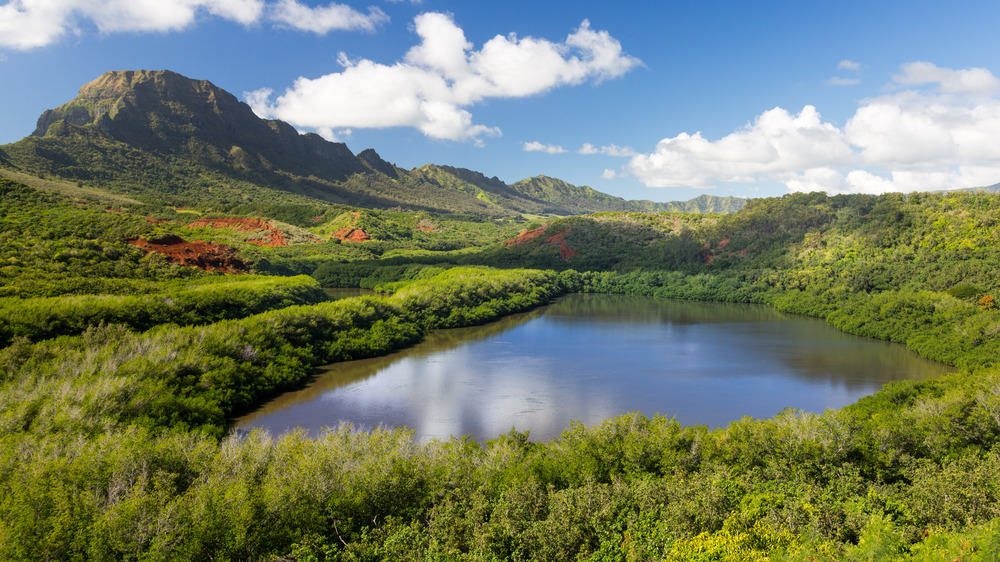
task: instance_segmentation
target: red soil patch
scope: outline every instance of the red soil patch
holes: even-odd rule
[[[199,241],[188,242],[175,235],[170,235],[159,239],[147,240],[140,238],[126,241],[148,252],[157,252],[167,257],[171,262],[183,265],[195,267],[208,271],[219,271],[225,273],[244,273],[248,268],[246,263],[236,257],[236,250],[228,245]]]
[[[148,223],[153,224],[160,224],[171,223],[175,221],[173,221],[166,219],[157,219],[150,217],[145,217],[145,219]]]
[[[418,225],[416,228],[417,230],[425,232],[434,232],[436,231],[435,227]]]
[[[523,231],[513,238],[512,238],[504,242],[507,247],[518,246],[526,242],[539,237],[544,234],[547,227],[545,225],[531,230],[527,230]]]
[[[357,242],[369,241],[372,238],[363,230],[358,228],[348,227],[344,227],[334,232],[333,236],[338,238],[342,241]]]
[[[122,209],[111,207],[109,207],[104,210],[107,212],[115,213],[120,214],[124,212],[124,210]]]
[[[567,230],[545,237],[545,242],[557,245],[562,259],[566,260],[581,253],[569,247],[565,241],[565,236],[568,232]],[[535,229],[522,231],[515,237],[504,242],[507,247],[517,246],[540,237],[545,233],[547,226],[542,226]]]
[[[546,242],[555,244],[559,247],[560,256],[563,260],[567,260],[572,257],[581,254],[574,250],[567,245],[564,238],[568,231],[563,231],[546,238]]]
[[[269,222],[261,219],[245,218],[223,218],[202,218],[188,225],[190,227],[233,228],[243,231],[263,231],[266,236],[262,239],[253,239],[245,240],[246,242],[260,246],[276,247],[288,245],[287,239],[282,231],[276,228]]]

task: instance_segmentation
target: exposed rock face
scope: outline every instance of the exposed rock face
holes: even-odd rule
[[[208,271],[219,271],[225,273],[245,273],[248,269],[247,264],[237,257],[235,249],[227,245],[200,241],[193,241],[189,242],[176,235],[171,235],[160,238],[149,240],[138,238],[127,242],[148,252],[155,252],[166,256],[171,262],[187,266],[196,267]]]

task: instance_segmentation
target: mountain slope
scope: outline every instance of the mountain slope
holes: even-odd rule
[[[138,199],[150,204],[207,208],[220,211],[253,209],[255,205],[342,205],[381,209],[464,213],[513,218],[520,214],[567,215],[604,211],[656,211],[723,212],[739,208],[734,202],[690,205],[633,202],[542,176],[509,186],[497,178],[463,168],[429,165],[407,171],[384,160],[371,148],[355,156],[345,144],[329,142],[315,134],[300,134],[285,122],[258,118],[248,105],[206,80],[194,80],[170,71],[109,71],[81,88],[75,99],[42,114],[33,133],[21,141],[0,147],[0,167],[34,175],[48,175],[86,187]]]
[[[597,191],[587,186],[576,186],[561,180],[542,175],[516,182],[510,186],[513,190],[532,198],[550,203],[570,212],[565,214],[580,214],[603,211],[712,213],[729,213],[738,211],[746,203],[746,199],[735,197],[723,197],[703,195],[689,201],[675,201],[664,203],[653,202],[648,200],[627,200]]]
[[[42,113],[33,136],[65,136],[73,133],[75,128],[95,130],[135,148],[161,154],[181,155],[209,162],[225,162],[237,168],[278,169],[302,176],[315,175],[331,179],[345,179],[349,174],[367,171],[363,165],[343,143],[329,143],[315,134],[300,134],[285,122],[259,119],[246,104],[205,80],[192,80],[170,71],[123,71],[107,73],[82,87],[77,97],[58,108]]]

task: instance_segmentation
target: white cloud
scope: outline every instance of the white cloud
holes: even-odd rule
[[[619,157],[631,157],[638,154],[635,149],[628,147],[620,147],[614,144],[603,146],[599,148],[590,143],[584,143],[581,148],[576,152],[579,154],[586,155],[601,154]]]
[[[565,153],[566,151],[562,146],[554,145],[546,145],[536,141],[523,143],[523,150],[527,152],[544,152],[550,154],[556,154]]]
[[[325,127],[321,127],[316,130],[316,133],[329,142],[342,142],[351,137],[352,133],[351,129],[334,130],[333,128]]]
[[[622,53],[621,45],[604,31],[593,31],[586,20],[561,43],[511,34],[492,38],[477,52],[450,16],[439,13],[424,13],[415,18],[414,29],[421,42],[409,50],[402,61],[387,65],[364,59],[352,61],[343,54],[338,58],[344,70],[313,79],[301,77],[272,102],[269,89],[244,94],[258,115],[279,118],[300,127],[352,127],[379,128],[400,126],[417,128],[431,138],[481,141],[481,137],[501,134],[498,128],[474,123],[468,108],[488,98],[507,98],[537,95],[559,86],[579,84],[589,80],[597,82],[622,75],[641,61]]]
[[[835,76],[824,81],[825,84],[833,86],[851,86],[859,84],[861,81],[858,76],[851,77]],[[840,61],[837,66],[837,69],[841,71],[848,71],[857,74],[861,68],[861,64],[857,62],[845,59]]]
[[[850,86],[859,84],[862,81],[858,78],[851,78],[833,77],[824,81],[827,85],[840,86]]]
[[[905,64],[901,67],[902,73],[893,76],[895,82],[901,85],[914,85],[937,84],[941,92],[957,94],[980,95],[992,95],[1000,91],[1000,80],[985,68],[975,68],[960,70],[942,68],[928,62],[914,62]]]
[[[715,142],[686,132],[661,141],[651,153],[635,155],[626,169],[649,187],[691,186],[705,188],[727,183],[781,182],[794,191],[822,190],[834,193],[932,190],[987,185],[1000,181],[1000,83],[987,69],[953,70],[926,63],[904,64],[891,85],[896,91],[864,101],[842,129],[822,120],[814,108],[808,105],[796,116],[779,107],[760,114],[753,123]],[[921,89],[900,89],[917,85]]]
[[[288,26],[295,29],[313,32],[319,34],[324,34],[332,30],[353,30],[374,31],[377,26],[388,21],[389,17],[380,9],[376,7],[370,7],[367,14],[358,11],[346,5],[333,3],[326,6],[310,7],[300,3],[296,0],[280,0],[270,7],[270,19],[279,24]]]
[[[842,131],[830,123],[824,122],[814,107],[806,106],[799,114],[793,115],[781,108],[775,108],[758,116],[754,123],[717,141],[709,141],[697,133],[693,135],[685,133],[660,141],[653,153],[635,155],[629,163],[629,170],[647,185],[657,187],[712,187],[717,182],[753,182],[758,176],[782,173],[847,160],[853,155]]]
[[[324,33],[334,29],[371,31],[389,19],[379,8],[371,7],[366,15],[346,5],[334,3],[312,9],[294,0],[280,0],[269,4],[261,0],[12,0],[0,8],[0,47],[24,50],[52,44],[67,34],[79,34],[81,25],[90,24],[103,33],[122,32],[167,32],[184,30],[194,24],[200,14],[207,14],[246,25],[268,22],[305,31]]]
[[[620,174],[613,170],[609,169],[605,169],[600,176],[604,179],[614,179],[628,174]]]

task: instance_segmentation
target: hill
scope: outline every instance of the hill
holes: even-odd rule
[[[710,213],[716,214],[736,212],[744,206],[747,200],[739,197],[723,197],[703,195],[688,201],[675,201],[663,203],[646,200],[628,200],[603,193],[586,186],[575,186],[559,179],[546,176],[537,176],[516,182],[510,186],[515,191],[531,198],[549,203],[555,208],[574,211],[566,214],[583,214],[595,212],[665,212]]]
[[[738,208],[738,200],[703,197],[701,202],[686,205],[627,201],[586,188],[578,188],[551,178],[526,180],[512,186],[478,172],[455,167],[428,165],[406,171],[384,160],[372,148],[355,155],[345,144],[330,142],[313,133],[300,134],[284,121],[259,119],[247,104],[206,80],[194,80],[170,71],[111,71],[84,85],[74,99],[41,115],[34,133],[20,141],[0,147],[0,167],[22,174],[45,176],[156,205],[184,206],[221,211],[260,211],[262,206],[341,205],[378,209],[470,213],[496,217],[516,217],[520,214],[567,215],[612,210],[693,210],[697,212],[719,212]],[[541,189],[536,186],[559,182],[560,189]]]

